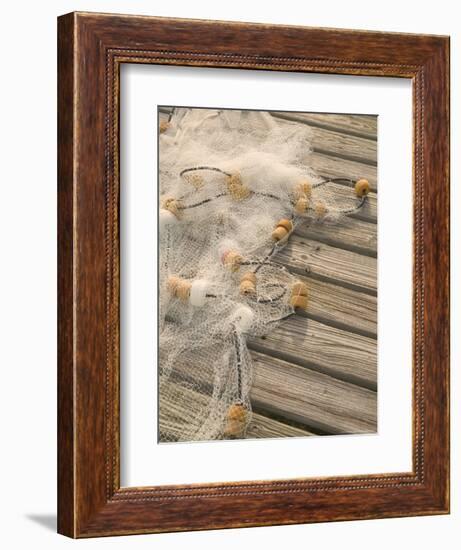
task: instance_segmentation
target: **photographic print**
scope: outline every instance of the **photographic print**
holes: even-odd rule
[[[158,108],[158,144],[159,242],[158,265],[159,321],[158,392],[159,414],[158,437],[159,443],[377,433],[377,115],[266,111],[164,106]]]

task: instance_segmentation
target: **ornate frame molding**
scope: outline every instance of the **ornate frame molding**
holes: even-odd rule
[[[449,157],[449,40],[443,37],[143,17],[74,13],[59,18],[59,160],[58,164],[59,278],[59,365],[58,378],[59,475],[58,532],[74,537],[280,524],[396,516],[447,513],[449,497]],[[142,63],[403,77],[413,79],[414,127],[414,221],[413,468],[411,472],[347,477],[136,488],[120,488],[119,387],[119,82],[121,63]]]

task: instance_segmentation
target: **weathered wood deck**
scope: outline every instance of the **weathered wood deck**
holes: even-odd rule
[[[373,433],[377,427],[377,120],[375,116],[275,112],[271,115],[281,124],[305,124],[311,127],[313,152],[309,158],[310,165],[322,176],[357,179],[364,177],[369,180],[372,191],[364,208],[340,226],[300,226],[276,259],[309,285],[309,306],[307,314],[292,316],[265,337],[251,339],[248,343],[254,363],[254,380],[251,397],[254,414],[252,422],[246,434],[247,438],[283,437],[319,434]],[[174,418],[181,417],[181,404],[170,405],[164,413]],[[350,196],[350,189],[337,185],[337,192]],[[192,401],[201,399],[196,395]],[[160,115],[167,116],[164,110]]]

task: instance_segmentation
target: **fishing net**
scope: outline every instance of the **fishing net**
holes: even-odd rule
[[[246,342],[249,337],[265,335],[288,317],[307,308],[307,287],[275,260],[298,224],[337,223],[364,205],[369,183],[361,179],[344,194],[344,183],[319,177],[309,166],[310,130],[306,125],[277,122],[267,112],[174,108],[168,122],[161,124],[159,139],[159,176],[160,198],[159,223],[159,441],[195,441],[244,437],[251,420],[250,392],[252,383],[252,365]]]

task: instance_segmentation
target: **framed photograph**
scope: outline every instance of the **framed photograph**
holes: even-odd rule
[[[71,537],[86,537],[449,513],[449,41],[448,37],[73,12],[58,19],[58,398],[58,532]]]

